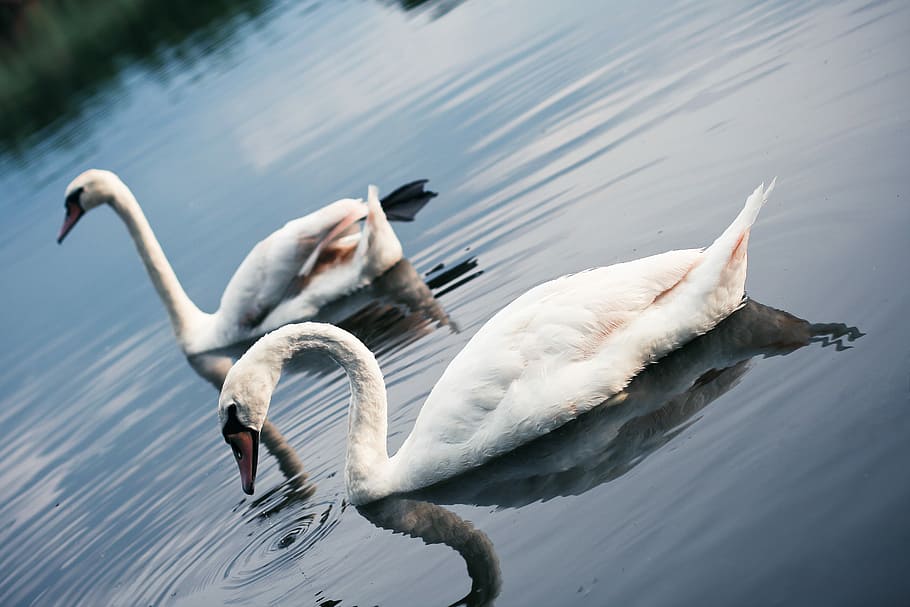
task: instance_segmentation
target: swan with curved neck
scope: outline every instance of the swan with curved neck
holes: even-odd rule
[[[186,355],[198,353],[257,337],[284,324],[314,316],[322,306],[365,285],[402,259],[402,247],[387,218],[409,221],[434,193],[423,190],[424,179],[398,189],[380,202],[376,188],[370,185],[366,204],[360,199],[341,199],[303,217],[291,221],[255,246],[238,268],[225,290],[218,310],[212,314],[201,311],[185,292],[134,195],[115,173],[94,169],[81,173],[67,186],[65,203],[66,217],[58,238],[60,244],[86,212],[102,205],[109,205],[126,225],[151,280],[168,313],[175,336]],[[356,224],[363,220],[365,225],[361,231]]]
[[[301,351],[321,351],[335,360],[347,374],[351,388],[345,478],[349,501],[357,506],[389,495],[423,488],[482,464],[568,422],[620,392],[643,367],[710,329],[743,304],[747,245],[752,224],[775,184],[757,187],[733,223],[706,249],[679,250],[565,276],[535,287],[498,312],[477,333],[447,367],[420,410],[412,431],[392,458],[387,451],[387,400],[384,379],[375,357],[357,338],[332,324],[306,323],[285,326],[259,339],[228,372],[217,406],[223,436],[234,452],[245,493],[254,492],[259,435],[284,364]]]

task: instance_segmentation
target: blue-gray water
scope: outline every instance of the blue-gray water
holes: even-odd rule
[[[65,85],[43,84],[67,98],[5,116],[0,161],[0,278],[4,296],[0,358],[3,462],[0,478],[0,605],[448,605],[469,594],[507,605],[900,605],[908,603],[910,555],[910,326],[906,320],[910,179],[910,7],[901,2],[681,2],[646,8],[601,0],[426,3],[411,12],[394,2],[223,2],[226,14],[172,28],[141,45],[104,51],[104,65],[73,65]],[[183,358],[126,232],[114,214],[101,209],[82,221],[62,246],[56,246],[65,184],[92,165],[116,170],[136,193],[191,298],[212,311],[231,273],[252,245],[286,220],[377,183],[384,191],[421,176],[440,194],[412,223],[395,225],[416,274],[430,281],[438,300],[414,313],[379,300],[354,320],[376,346],[390,391],[390,450],[402,443],[428,391],[455,354],[494,312],[531,286],[560,274],[676,248],[706,245],[727,225],[756,184],[778,175],[778,187],[752,233],[747,290],[755,300],[813,323],[845,323],[864,332],[809,339],[804,324],[763,308],[653,369],[616,419],[592,417],[475,481],[446,486],[434,504],[404,501],[365,513],[344,505],[343,465],[348,389],[340,370],[287,375],[273,400],[272,418],[307,475],[287,482],[276,460],[263,451],[256,497],[245,500],[215,420],[216,391]],[[769,316],[783,323],[780,336],[760,334]],[[673,391],[676,379],[691,389],[684,398]]]

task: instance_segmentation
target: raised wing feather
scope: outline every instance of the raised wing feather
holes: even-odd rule
[[[532,289],[508,305],[483,326],[447,368],[421,410],[413,430],[399,453],[414,448],[421,452],[437,452],[441,460],[429,465],[457,466],[457,459],[485,459],[510,450],[533,435],[540,435],[583,413],[618,391],[630,378],[620,378],[604,368],[604,351],[623,339],[621,329],[681,281],[699,260],[702,251],[693,249],[676,251],[562,277]]]
[[[220,311],[241,326],[251,329],[257,326],[284,298],[290,285],[308,268],[312,268],[314,259],[325,242],[347,226],[366,215],[366,207],[360,199],[342,199],[303,217],[290,221],[254,247],[236,270],[222,296]]]

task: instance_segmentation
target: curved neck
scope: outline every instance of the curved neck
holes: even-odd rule
[[[110,204],[126,225],[155,288],[166,308],[174,331],[185,350],[188,333],[204,314],[198,308],[187,295],[167,259],[148,222],[138,203],[129,188],[121,184],[112,198]]]
[[[387,448],[387,396],[383,375],[373,354],[361,341],[347,331],[330,324],[308,322],[284,326],[261,339],[244,355],[271,368],[275,382],[285,362],[299,352],[318,351],[326,353],[342,367],[348,376],[351,391],[345,471],[345,479],[349,500],[356,505],[377,499],[390,493],[388,469],[390,465]]]

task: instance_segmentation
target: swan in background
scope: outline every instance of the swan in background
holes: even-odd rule
[[[464,282],[461,277],[468,273],[468,278],[483,271],[477,269],[477,258],[471,258],[442,273],[431,274],[425,283],[408,259],[404,258],[365,287],[348,296],[342,297],[321,309],[317,318],[338,325],[361,339],[370,350],[377,353],[391,351],[422,338],[437,328],[447,326],[455,330],[454,323],[434,295],[428,283],[448,289]],[[228,372],[234,363],[253,344],[252,340],[238,342],[224,347],[187,355],[187,361],[196,374],[207,381],[220,393]],[[293,372],[304,371],[317,374],[337,372],[337,368],[327,360],[319,358],[295,360],[290,368]]]
[[[313,317],[322,306],[367,284],[402,259],[402,247],[387,219],[411,221],[416,213],[435,193],[423,190],[426,179],[407,184],[380,201],[375,186],[370,186],[366,203],[359,199],[341,199],[303,217],[291,221],[257,244],[242,262],[227,285],[217,311],[210,314],[201,311],[185,293],[134,195],[115,173],[93,169],[80,174],[67,186],[65,202],[66,218],[57,239],[60,244],[85,213],[103,204],[111,206],[127,226],[150,277],[167,310],[177,340],[185,354],[199,353],[257,337],[287,323]],[[365,219],[362,230],[355,224]]]
[[[412,431],[392,458],[387,453],[387,396],[383,376],[374,355],[353,335],[333,325],[312,322],[285,326],[263,337],[244,354],[227,375],[218,403],[220,426],[238,464],[243,490],[250,495],[254,491],[259,435],[284,364],[300,351],[322,351],[346,371],[352,388],[344,480],[350,503],[360,505],[394,494],[420,489],[473,468],[563,425],[621,391],[643,367],[710,329],[743,304],[747,245],[751,226],[774,187],[774,180],[766,190],[763,183],[747,198],[745,206],[730,226],[706,249],[679,250],[566,276],[537,286],[515,300],[488,321],[449,365],[421,408]]]

